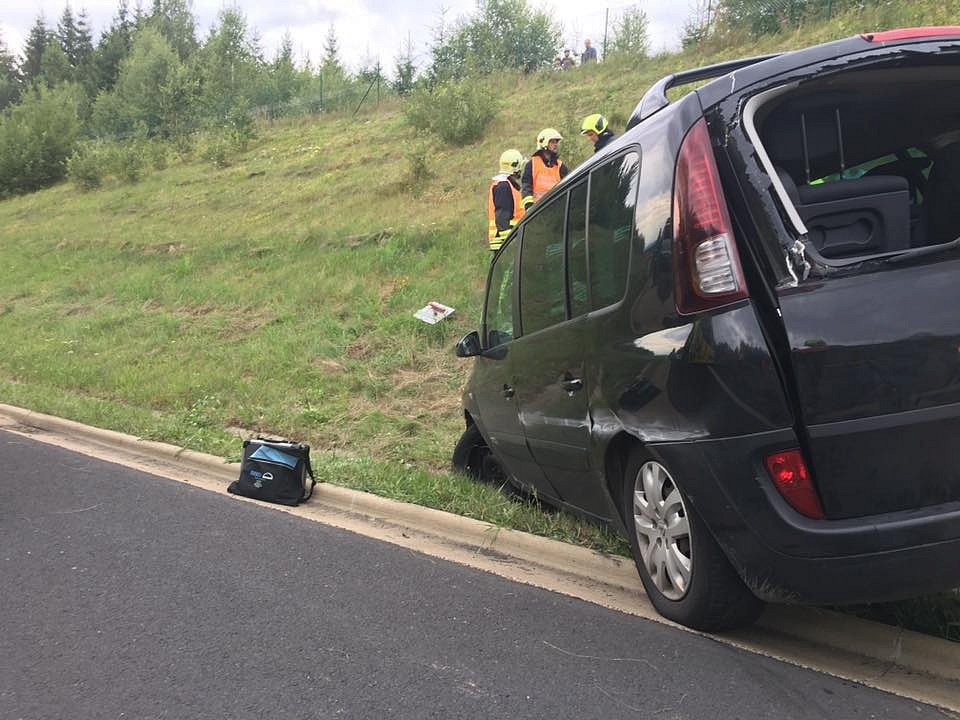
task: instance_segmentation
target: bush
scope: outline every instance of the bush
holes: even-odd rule
[[[115,146],[114,153],[114,171],[118,178],[129,183],[136,183],[141,179],[143,170],[146,164],[146,155],[144,151],[144,141],[135,140]]]
[[[410,95],[404,106],[404,113],[408,122],[419,131],[426,131],[435,134],[448,144],[457,145],[478,141],[499,110],[499,103],[494,94],[486,84],[476,79],[466,79],[458,81],[446,81],[437,83],[431,88],[422,88]]]
[[[407,168],[400,182],[400,189],[410,192],[413,197],[419,198],[423,191],[424,184],[434,177],[434,173],[429,163],[428,147],[422,145],[414,148],[407,156]]]
[[[159,139],[154,139],[147,143],[144,149],[145,159],[156,171],[164,170],[168,165],[168,145]]]
[[[104,176],[109,172],[110,154],[103,145],[96,143],[82,145],[76,149],[67,162],[67,172],[70,179],[80,190],[89,191],[100,187]]]
[[[201,158],[221,169],[229,166],[229,156],[233,149],[233,140],[229,132],[219,131],[214,131],[207,134],[203,144],[203,148],[201,152]]]
[[[66,177],[68,159],[73,155],[80,127],[78,113],[80,90],[76,86],[65,85],[53,90],[44,89],[26,94],[19,106],[15,107],[0,119],[0,195],[29,192],[48,186]]]

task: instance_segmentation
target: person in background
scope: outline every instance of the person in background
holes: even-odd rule
[[[558,158],[558,148],[563,136],[554,128],[545,128],[537,136],[538,149],[534,152],[523,171],[522,180],[522,204],[525,209],[548,191],[569,173],[569,168]]]
[[[613,140],[615,135],[609,128],[608,123],[604,116],[599,114],[592,114],[584,118],[581,125],[581,134],[593,143],[594,147],[594,152],[598,152]]]
[[[596,48],[593,47],[590,39],[585,39],[584,44],[584,50],[581,56],[581,64],[587,64],[591,62],[597,62],[597,53]]]
[[[564,55],[561,61],[561,68],[564,70],[568,70],[576,66],[575,58],[571,55],[571,51],[568,49],[564,51]]]
[[[508,149],[501,154],[499,162],[500,173],[493,177],[488,194],[488,214],[489,228],[488,237],[490,250],[496,253],[514,227],[524,215],[524,208],[521,202],[520,185],[520,176],[524,162],[522,154],[517,149]]]

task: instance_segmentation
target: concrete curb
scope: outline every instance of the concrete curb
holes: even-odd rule
[[[432,554],[410,538],[426,538],[442,549],[435,554],[515,579],[579,597],[619,610],[662,622],[648,602],[631,561],[441,511],[408,504],[328,484],[318,485],[312,501],[288,512],[371,535]],[[819,670],[960,712],[960,644],[815,608],[770,606],[752,629],[712,637],[746,649]],[[55,443],[44,434],[74,439],[90,446],[87,454],[110,450],[112,461],[123,462],[116,452],[140,460],[129,464],[161,475],[174,466],[183,480],[220,492],[238,475],[239,464],[227,464],[223,459],[160,442],[149,441],[0,403],[0,428]],[[562,580],[557,584],[543,577],[552,575]]]

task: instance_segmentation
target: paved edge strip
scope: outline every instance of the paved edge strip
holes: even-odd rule
[[[421,546],[408,533],[446,547],[441,556],[516,580],[557,591],[659,622],[665,622],[647,601],[632,561],[554,540],[496,526],[457,515],[328,484],[320,484],[311,501],[297,508],[268,507],[330,524],[415,549]],[[748,630],[709,636],[748,650],[960,712],[960,644],[816,608],[770,605],[756,625]],[[0,403],[0,428],[44,441],[42,432],[84,440],[96,448],[125,451],[141,461],[128,464],[161,475],[173,465],[181,469],[179,480],[220,492],[238,475],[240,464],[166,443],[147,440]],[[197,471],[193,481],[183,476],[183,470]],[[546,581],[544,575],[555,575],[561,582]],[[371,525],[381,528],[371,533]]]

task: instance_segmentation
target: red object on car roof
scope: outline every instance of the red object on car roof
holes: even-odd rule
[[[869,42],[880,43],[923,38],[960,35],[960,26],[933,26],[927,27],[906,28],[872,33],[862,33],[860,37]]]

